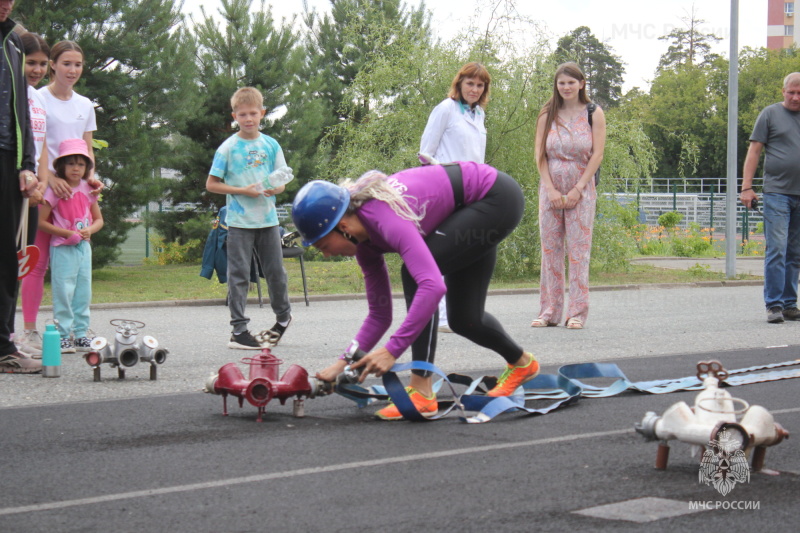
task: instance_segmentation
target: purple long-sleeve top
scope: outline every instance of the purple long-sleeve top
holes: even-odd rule
[[[369,240],[358,244],[356,258],[364,274],[369,313],[355,338],[363,350],[370,352],[392,324],[392,302],[390,281],[384,257],[384,253],[398,253],[418,287],[417,291],[404,321],[386,344],[386,349],[397,358],[414,342],[434,313],[440,300],[446,291],[441,272],[424,240],[425,236],[434,231],[455,209],[453,190],[445,169],[440,166],[423,166],[402,171],[387,177],[388,182],[404,196],[412,210],[422,215],[419,229],[415,223],[398,216],[387,203],[376,199],[365,202],[356,214],[369,235]],[[469,162],[461,162],[465,206],[483,198],[496,181],[498,170],[488,165]]]

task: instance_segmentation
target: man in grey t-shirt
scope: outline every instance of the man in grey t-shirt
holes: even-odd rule
[[[784,100],[765,108],[757,118],[751,138],[743,169],[743,178],[740,200],[749,208],[757,197],[752,188],[753,180],[762,150],[766,149],[763,186],[764,230],[766,240],[764,294],[768,323],[780,323],[787,320],[800,320],[800,311],[797,307],[798,281],[800,274],[800,72],[795,72],[785,77],[782,91]]]

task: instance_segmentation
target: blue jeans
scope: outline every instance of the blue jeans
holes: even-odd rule
[[[764,298],[766,308],[777,307],[784,309],[797,307],[798,279],[800,275],[800,196],[766,192],[763,196],[764,216],[764,229],[766,241],[765,263]]]

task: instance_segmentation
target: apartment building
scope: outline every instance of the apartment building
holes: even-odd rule
[[[788,2],[784,0],[768,0],[768,11],[767,48],[772,49],[777,49],[788,48],[794,45],[798,45],[798,38],[800,38],[800,22],[795,14],[795,9],[796,1]]]

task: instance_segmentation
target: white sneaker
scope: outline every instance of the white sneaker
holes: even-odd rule
[[[24,354],[16,353],[11,355],[0,356],[0,373],[16,373],[27,374],[40,373],[42,370],[42,363],[25,356]]]
[[[14,340],[15,343],[19,350],[35,358],[41,358],[42,352],[42,338],[38,331],[34,329],[35,330],[24,330],[23,334]]]

